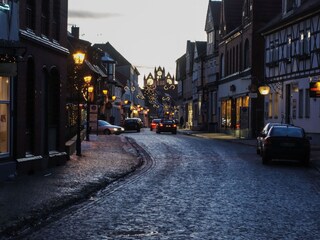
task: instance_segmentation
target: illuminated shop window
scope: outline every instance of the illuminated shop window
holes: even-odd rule
[[[10,107],[10,103],[9,78],[0,76],[0,156],[9,152],[9,136],[10,110],[9,112]]]

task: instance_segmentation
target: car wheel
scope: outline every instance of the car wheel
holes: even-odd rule
[[[139,129],[138,127],[137,132],[140,132],[140,128]]]
[[[152,128],[150,128],[150,131],[152,131]]]
[[[177,134],[177,132],[175,131],[173,131],[172,134]]]
[[[106,129],[105,129],[103,133],[106,135],[110,135],[111,134],[110,130]]]
[[[307,167],[308,166],[309,166],[310,159],[310,155],[308,154],[303,158],[302,163],[303,165]]]
[[[157,134],[160,134],[160,131],[156,131]]]

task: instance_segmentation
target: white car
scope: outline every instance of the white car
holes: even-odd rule
[[[120,134],[124,132],[124,128],[120,126],[110,124],[109,122],[102,120],[98,120],[98,132],[101,133],[108,135],[113,134],[119,135]],[[91,127],[91,131],[96,132],[96,127]]]

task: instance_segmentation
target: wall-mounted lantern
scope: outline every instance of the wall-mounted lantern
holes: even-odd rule
[[[260,86],[258,89],[260,94],[263,95],[268,95],[270,92],[270,87],[266,85],[262,85],[264,86]]]

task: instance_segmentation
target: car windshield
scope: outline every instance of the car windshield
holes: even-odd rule
[[[171,120],[164,120],[163,123],[166,124],[170,124],[174,122]]]
[[[273,136],[280,136],[297,137],[303,137],[303,130],[299,128],[281,127],[272,127],[270,135]]]
[[[99,121],[99,126],[104,126],[111,125],[111,124],[105,121]]]

